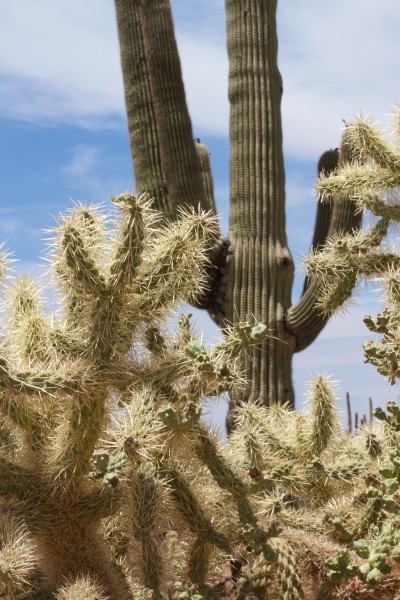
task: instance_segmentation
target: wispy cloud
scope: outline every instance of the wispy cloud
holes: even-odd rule
[[[74,191],[79,189],[79,193],[85,192],[90,197],[80,198],[80,200],[102,202],[109,199],[111,195],[120,193],[125,190],[131,190],[133,186],[132,178],[127,177],[124,182],[118,177],[113,176],[112,170],[107,169],[109,153],[109,149],[100,146],[89,144],[77,144],[68,149],[69,158],[67,162],[60,168],[60,172],[69,188]]]
[[[283,113],[285,147],[287,154],[305,160],[316,157],[323,150],[338,143],[343,118],[349,120],[357,111],[372,112],[380,117],[390,111],[399,96],[398,68],[400,15],[397,0],[386,0],[366,4],[364,0],[339,0],[329,4],[311,0],[294,3],[279,2],[279,62],[284,80]],[[3,116],[20,119],[78,123],[85,126],[102,127],[124,121],[124,101],[113,3],[103,0],[60,0],[56,3],[46,0],[37,0],[34,10],[29,0],[19,0],[19,3],[0,3],[0,18],[2,33],[0,44],[0,106]],[[174,0],[173,7],[189,106],[192,114],[196,135],[209,134],[228,135],[227,75],[228,71],[225,44],[225,18],[222,0],[208,0],[207,5]]]
[[[89,177],[92,178],[94,172],[98,165],[100,151],[98,147],[86,145],[77,145],[69,150],[71,157],[69,161],[61,170],[64,175],[68,178],[79,180],[80,183]]]
[[[34,6],[27,0],[17,3],[0,3],[0,20],[2,27],[0,46],[1,97],[0,104],[3,117],[40,121],[74,122],[89,125],[106,125],[113,119],[124,116],[123,94],[113,4],[104,0],[87,0],[83,3],[61,0],[56,3],[46,0],[38,0]]]
[[[338,130],[342,127],[342,119],[352,120],[354,112],[375,113],[380,119],[390,111],[393,104],[398,101],[400,90],[398,74],[400,46],[398,32],[400,25],[400,14],[397,0],[383,0],[378,3],[367,3],[362,0],[338,0],[333,3],[323,3],[315,1],[291,3],[279,2],[280,64],[284,82],[283,111],[286,150],[288,154],[306,157],[314,156],[339,142]]]
[[[21,223],[19,219],[15,218],[2,218],[0,221],[0,239],[3,239],[16,232],[21,227]]]

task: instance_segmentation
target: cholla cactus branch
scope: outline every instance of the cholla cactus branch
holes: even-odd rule
[[[29,532],[21,519],[11,513],[3,510],[0,514],[0,593],[3,597],[12,598],[16,598],[15,594],[26,592],[32,588],[30,580],[35,570],[34,546],[29,536]]]
[[[372,119],[360,116],[355,122],[348,125],[347,130],[347,136],[348,142],[353,151],[359,154],[361,159],[367,159],[371,158],[378,166],[389,171],[398,171],[400,168],[400,156],[395,148],[385,139],[380,130],[374,123]]]
[[[71,270],[71,274],[76,280],[80,284],[84,286],[88,293],[94,295],[98,295],[99,291],[104,290],[104,286],[105,282],[95,265],[94,261],[85,247],[85,244],[79,231],[71,224],[66,227],[62,242],[64,249],[66,263]]]
[[[203,540],[203,543],[214,545],[221,550],[227,553],[230,551],[230,542],[228,537],[223,533],[216,531],[211,521],[206,515],[195,495],[191,490],[183,475],[175,468],[170,467],[164,472],[169,485],[173,499],[179,512],[190,531]]]
[[[114,202],[120,209],[125,222],[122,227],[120,238],[118,241],[115,258],[110,268],[110,277],[108,281],[108,288],[114,295],[121,295],[126,287],[130,285],[134,282],[138,268],[142,261],[142,254],[144,247],[144,240],[146,232],[142,206],[143,198],[135,198],[134,195],[125,193],[115,198],[113,198]],[[149,202],[145,194],[144,200],[148,205]]]
[[[74,597],[83,590],[89,594],[101,593],[110,598],[125,599],[129,588],[123,568],[118,574],[107,569],[102,571],[99,565],[107,561],[99,530],[100,521],[114,516],[127,494],[120,473],[133,446],[125,439],[122,452],[112,457],[96,452],[106,428],[116,397],[127,398],[144,383],[147,366],[131,356],[132,337],[141,321],[157,332],[156,323],[178,299],[185,299],[200,285],[208,242],[213,234],[213,220],[204,214],[186,213],[175,226],[156,232],[151,228],[157,216],[150,210],[148,200],[124,194],[115,199],[122,215],[114,221],[114,231],[107,231],[107,222],[95,208],[78,207],[60,221],[51,258],[55,265],[54,272],[65,295],[65,310],[53,324],[43,315],[36,289],[31,282],[20,282],[11,292],[10,331],[1,362],[1,409],[23,449],[18,455],[11,446],[2,455],[0,494],[4,500],[17,501],[32,536],[41,541],[37,547],[50,558],[44,561],[43,579],[56,595]],[[154,394],[159,394],[162,409],[167,391],[172,399],[181,403],[179,382],[189,373],[187,396],[202,372],[184,352],[164,343],[162,353],[150,351],[159,338],[154,335],[146,339],[151,358],[148,382]],[[162,565],[157,545],[146,532],[143,547],[145,583],[160,597],[160,569],[154,570],[155,563]],[[147,475],[137,480],[137,498],[144,500],[145,489],[158,490],[158,482]],[[155,436],[158,455],[169,438],[165,426],[156,416],[160,431]],[[141,501],[135,532],[141,531],[151,503]],[[173,352],[181,352],[185,369],[173,375]],[[164,352],[171,360],[167,370],[156,366]],[[230,357],[219,350],[215,357],[216,369]],[[215,530],[214,543],[228,550],[227,542]],[[212,390],[215,383],[206,379],[202,389]],[[211,522],[205,521],[207,535],[214,530]],[[173,279],[177,266],[182,276]],[[47,353],[41,354],[46,340],[48,344]],[[81,581],[82,571],[89,579]],[[153,517],[149,527],[157,526]],[[158,367],[161,378],[154,375]],[[194,396],[200,402],[201,393]]]
[[[316,188],[322,200],[330,201],[334,197],[337,202],[343,201],[349,196],[360,196],[371,191],[371,189],[377,189],[383,191],[387,191],[399,186],[400,182],[400,174],[383,169],[377,170],[374,166],[352,164],[342,168],[337,175],[335,175],[326,178],[322,177],[317,183]]]
[[[37,498],[37,491],[40,486],[40,482],[33,472],[21,466],[13,464],[4,457],[0,457],[1,472],[0,477],[0,495],[4,497],[14,496],[20,500],[24,500],[30,497],[36,500]]]
[[[332,441],[333,436],[337,435],[339,431],[339,423],[333,387],[329,379],[323,376],[320,376],[312,381],[308,395],[310,399],[311,407],[311,426],[310,437],[306,445],[308,453],[319,457],[328,447]]]
[[[160,491],[156,481],[152,475],[138,472],[130,484],[131,490],[129,513],[131,520],[134,537],[141,543],[144,581],[145,586],[153,590],[153,596],[155,600],[161,599],[160,586],[160,581],[162,573],[162,560],[156,544],[152,537],[153,530],[157,522],[158,513],[161,507]]]

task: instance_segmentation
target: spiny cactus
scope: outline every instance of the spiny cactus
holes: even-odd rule
[[[400,156],[398,148],[399,128],[399,108],[394,115],[397,139],[393,141],[379,131],[370,118],[360,118],[346,127],[346,137],[354,155],[360,160],[356,163],[342,166],[337,173],[321,177],[317,187],[322,200],[340,202],[351,197],[358,211],[369,211],[376,221],[365,231],[360,231],[353,237],[346,236],[329,241],[322,252],[313,254],[306,262],[307,272],[322,282],[323,291],[320,295],[320,305],[327,314],[341,304],[346,293],[344,282],[349,282],[349,286],[359,278],[374,278],[383,282],[386,293],[387,306],[373,319],[369,314],[363,321],[372,332],[381,334],[381,342],[371,341],[364,343],[366,361],[376,366],[377,370],[393,384],[399,374],[398,336],[399,322],[400,290],[398,273],[400,267],[399,254],[386,242],[390,224],[400,220],[398,186],[400,167]]]
[[[37,286],[26,279],[17,280],[4,294],[8,313],[7,329],[1,347],[1,402],[4,434],[16,442],[2,446],[0,487],[2,516],[11,534],[5,532],[0,564],[4,589],[16,594],[20,586],[34,589],[36,584],[61,598],[95,597],[122,598],[130,596],[129,569],[115,558],[128,562],[134,576],[139,566],[144,585],[157,597],[161,597],[163,562],[153,534],[171,510],[188,534],[187,570],[193,583],[203,589],[211,555],[216,551],[225,555],[230,552],[231,542],[218,525],[182,470],[182,461],[208,474],[208,485],[229,496],[243,540],[250,540],[271,561],[275,555],[268,541],[274,531],[262,528],[249,497],[250,490],[223,454],[216,437],[199,421],[202,397],[221,393],[244,383],[236,367],[238,354],[268,334],[268,328],[260,324],[237,324],[222,343],[209,350],[193,337],[188,318],[180,318],[180,332],[170,342],[159,327],[171,307],[201,290],[208,241],[213,234],[214,219],[203,213],[184,212],[176,223],[153,230],[157,217],[146,198],[123,194],[113,200],[119,212],[108,218],[96,206],[77,206],[60,220],[53,232],[49,257],[62,296],[62,310],[52,319],[44,312]],[[28,531],[33,541],[35,561],[27,541]],[[106,541],[116,548],[114,562]]]
[[[400,581],[395,565],[399,555],[400,421],[398,405],[390,403],[386,411],[376,409],[377,421],[351,435],[340,433],[334,386],[326,375],[317,376],[310,384],[307,407],[301,412],[277,404],[267,408],[260,402],[245,403],[237,409],[238,426],[226,444],[201,418],[203,400],[246,385],[240,366],[240,356],[272,333],[266,325],[255,322],[234,324],[220,343],[208,348],[194,333],[189,315],[180,315],[174,333],[165,326],[171,308],[199,292],[207,266],[207,251],[215,232],[214,219],[208,213],[187,211],[176,222],[153,227],[158,217],[147,198],[124,193],[113,200],[118,211],[110,217],[97,206],[76,205],[53,229],[48,256],[61,296],[61,310],[52,317],[46,313],[37,284],[26,278],[14,280],[2,290],[6,317],[0,352],[0,597],[37,600],[202,599],[224,597],[226,585],[217,578],[222,565],[232,565],[231,597],[291,600],[314,598],[309,590],[318,590],[322,597],[345,598],[349,584],[384,593]],[[5,276],[7,257],[3,251],[0,269]]]
[[[213,219],[204,214],[187,213],[172,227],[167,225],[155,235],[152,229],[157,217],[146,198],[123,194],[113,200],[120,211],[112,216],[112,228],[108,227],[105,215],[94,206],[77,206],[60,220],[51,243],[50,260],[63,298],[62,309],[54,320],[44,312],[39,293],[33,281],[17,280],[5,296],[8,313],[7,331],[1,346],[1,406],[4,417],[2,427],[15,443],[8,447],[2,444],[1,471],[2,520],[8,520],[11,534],[4,534],[1,567],[3,584],[9,589],[8,576],[17,590],[24,570],[18,566],[20,560],[29,569],[23,535],[8,515],[11,508],[33,537],[38,560],[36,565],[50,589],[60,588],[59,597],[78,598],[87,589],[88,598],[98,594],[113,598],[126,597],[127,587],[118,569],[112,566],[99,530],[101,519],[114,513],[118,505],[121,457],[99,452],[98,447],[110,420],[118,410],[117,400],[123,403],[136,386],[149,386],[151,380],[162,382],[165,390],[181,377],[190,379],[191,363],[183,351],[164,357],[159,366],[161,373],[142,355],[146,328],[155,323],[176,303],[186,299],[202,285],[206,240],[213,228]],[[157,496],[157,487],[152,478],[134,473],[130,492],[131,520],[142,529],[143,505],[151,530],[153,525],[148,508]],[[154,542],[148,541],[148,530],[143,529],[144,546],[155,562]],[[139,506],[135,507],[134,481],[139,488]],[[147,568],[146,584],[152,581],[154,568]],[[11,565],[6,559],[13,547],[15,556]],[[197,395],[208,386],[205,380]],[[172,391],[166,398],[176,399]]]

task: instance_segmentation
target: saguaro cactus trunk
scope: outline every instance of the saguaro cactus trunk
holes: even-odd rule
[[[268,324],[276,338],[261,344],[244,360],[248,386],[241,395],[231,398],[232,407],[248,398],[261,399],[263,403],[294,403],[291,369],[292,354],[307,347],[320,332],[327,320],[320,312],[316,304],[317,283],[305,282],[302,298],[292,307],[293,261],[287,243],[285,223],[285,181],[282,145],[281,111],[282,81],[277,65],[276,0],[226,0],[227,40],[229,63],[230,136],[230,215],[228,240],[217,234],[210,252],[211,266],[208,272],[207,290],[197,300],[197,305],[208,310],[211,316],[222,328],[249,318]],[[176,217],[179,206],[183,204],[215,210],[211,175],[206,147],[194,139],[186,102],[169,0],[116,0],[116,8],[131,146],[136,185],[139,191],[148,191],[155,199],[155,206],[170,217]],[[345,202],[332,208],[325,205],[318,209],[313,245],[320,247],[331,233],[350,231],[360,223],[360,217],[355,215],[351,204]],[[321,156],[319,171],[332,172],[340,159],[338,151],[332,150]]]
[[[250,397],[261,397],[269,401],[293,401],[291,378],[291,358],[295,344],[295,336],[288,336],[284,327],[284,317],[291,303],[291,290],[293,278],[293,261],[288,247],[285,226],[285,190],[280,109],[282,83],[277,64],[277,40],[275,24],[275,3],[228,0],[226,4],[227,24],[227,42],[229,63],[230,137],[230,200],[231,204],[229,236],[233,250],[230,261],[226,314],[227,320],[244,319],[244,315],[259,315],[260,319],[271,327],[276,338],[258,347],[251,357],[246,358],[246,373],[251,384]]]

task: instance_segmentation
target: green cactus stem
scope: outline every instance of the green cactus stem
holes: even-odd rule
[[[315,301],[318,283],[306,284],[307,289],[298,305],[291,307],[291,289],[293,278],[293,262],[287,244],[284,208],[285,197],[280,110],[282,83],[277,66],[276,1],[265,4],[255,0],[226,0],[230,114],[230,186],[231,208],[228,240],[224,240],[217,226],[208,256],[210,260],[202,291],[190,301],[196,306],[207,309],[213,319],[226,333],[236,323],[253,318],[269,327],[275,339],[261,340],[244,359],[247,388],[233,395],[228,427],[233,428],[235,408],[244,400],[261,398],[264,404],[294,402],[291,368],[292,354],[304,348],[313,341],[326,322]],[[197,140],[194,144],[185,99],[169,1],[162,0],[134,3],[124,0],[115,0],[130,138],[136,183],[139,190],[147,189],[156,196],[156,206],[161,207],[165,215],[177,217],[179,205],[204,206],[215,214],[215,206],[208,149]],[[313,245],[318,248],[334,231],[350,231],[360,220],[350,202],[338,207],[320,206]],[[319,172],[335,169],[338,152],[330,151],[321,160]]]

